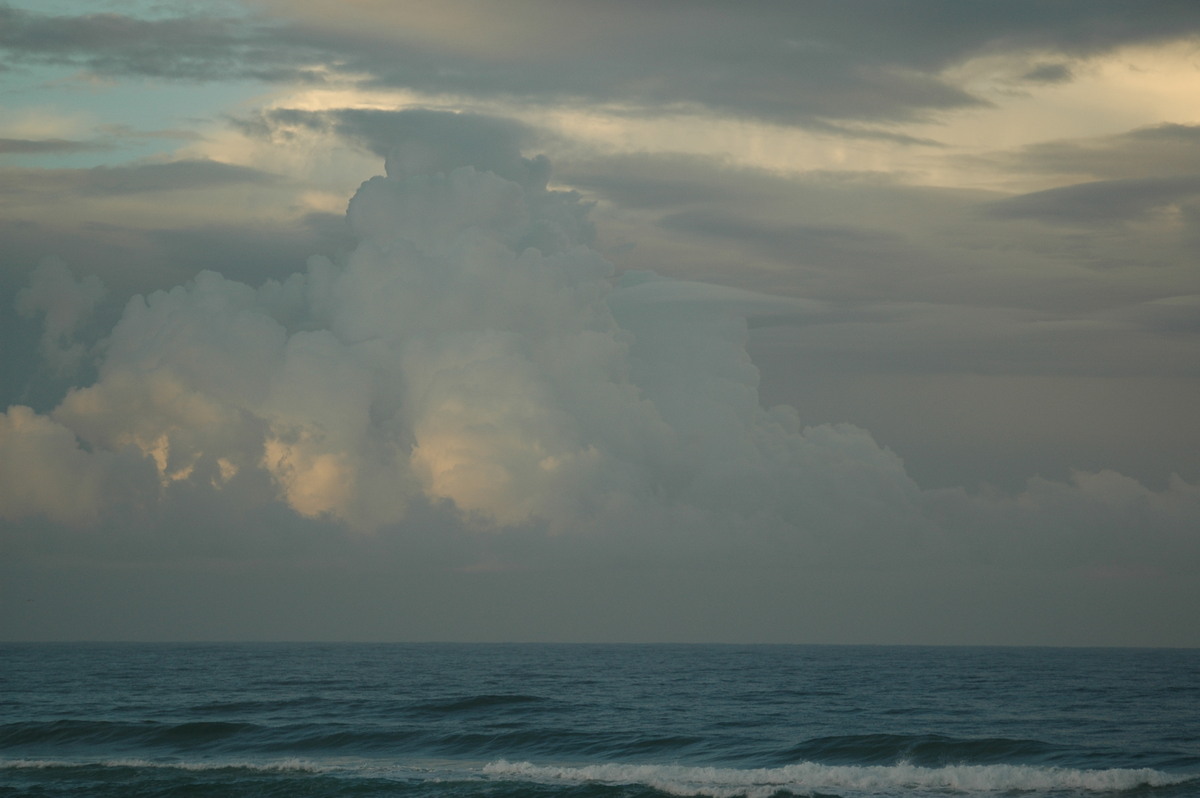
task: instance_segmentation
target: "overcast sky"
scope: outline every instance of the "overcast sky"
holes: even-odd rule
[[[1187,0],[712,2],[281,0],[0,0],[0,409],[0,640],[502,640],[1200,646],[1200,4]]]

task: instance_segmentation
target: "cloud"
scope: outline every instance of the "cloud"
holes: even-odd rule
[[[4,5],[0,7],[0,49],[9,55],[9,59],[23,64],[38,63],[83,68],[100,75],[132,74],[166,79],[211,80],[241,77],[265,79],[295,79],[307,73],[300,65],[311,54],[296,41],[288,48],[270,44],[270,29],[252,20],[198,15],[185,15],[153,19],[143,19],[119,13],[99,13],[79,15],[51,15]]]
[[[83,551],[119,561],[152,556],[163,560],[304,558],[415,573],[427,567],[443,574],[599,573],[626,560],[657,569],[719,568],[746,584],[758,573],[908,573],[1009,559],[1055,569],[1102,568],[1136,553],[1150,570],[1183,568],[1196,561],[1197,487],[1179,478],[1157,491],[1119,473],[1081,473],[1068,482],[1034,480],[1016,494],[921,489],[899,456],[850,423],[802,426],[797,408],[762,406],[758,370],[747,352],[751,319],[785,317],[798,329],[830,329],[827,305],[630,271],[620,272],[587,245],[589,206],[572,192],[552,190],[514,146],[482,151],[471,135],[445,136],[446,127],[478,124],[476,118],[413,115],[409,142],[389,150],[387,174],[364,182],[348,205],[347,220],[358,244],[341,257],[313,256],[303,269],[254,285],[208,270],[177,286],[129,298],[115,324],[91,343],[100,360],[94,380],[81,380],[45,413],[17,404],[0,417],[2,531],[20,557]],[[35,272],[21,306],[46,315],[51,340],[74,340],[98,295],[96,283],[48,265]],[[469,164],[477,155],[513,169],[517,180]],[[415,161],[394,153],[434,152],[431,160]],[[1140,550],[1130,529],[1155,545]]]
[[[1086,225],[1107,225],[1116,222],[1140,220],[1157,211],[1172,207],[1200,196],[1200,175],[1182,175],[1173,177],[1154,177],[1090,182],[1026,194],[996,202],[990,206],[989,213],[997,218],[1016,219],[1031,219],[1050,223]]]
[[[375,573],[381,617],[409,615],[432,595],[497,607],[519,592],[536,610],[553,578],[569,593],[554,609],[566,629],[612,585],[659,607],[737,603],[748,616],[771,606],[779,630],[818,606],[805,600],[836,584],[849,602],[888,604],[876,586],[953,579],[982,606],[1000,571],[1074,585],[1141,557],[1143,575],[1193,563],[1186,531],[1196,478],[1197,323],[1198,128],[1185,118],[1196,10],[1186,3],[1014,3],[999,9],[930,2],[763,4],[751,13],[724,4],[442,3],[233,0],[215,5],[15,2],[0,7],[0,63],[16,106],[0,147],[13,166],[108,162],[107,169],[4,169],[0,177],[0,399],[9,465],[78,496],[61,507],[14,475],[20,495],[0,497],[8,574],[55,556],[122,575],[138,567],[259,575],[309,561],[297,587],[339,568],[351,593],[360,574]],[[158,151],[178,134],[181,151],[126,163],[94,158],[82,148]],[[84,103],[96,113],[65,116],[60,103]],[[422,104],[477,113],[382,109]],[[1144,580],[1125,599],[1165,590]],[[384,160],[390,173],[354,190]],[[71,266],[36,268],[48,254]],[[730,610],[727,628],[750,628]],[[73,578],[49,569],[46,585]],[[1142,529],[1145,553],[1127,544]]]
[[[440,111],[418,108],[399,110],[344,108],[319,111],[279,108],[264,111],[256,118],[232,120],[234,124],[251,134],[267,137],[286,137],[292,129],[306,129],[334,134],[385,159],[394,156],[406,160],[409,171],[429,173],[448,172],[456,167],[469,164],[521,183],[526,183],[533,163],[519,154],[537,139],[533,129],[514,120],[469,113]]]
[[[0,138],[0,155],[7,154],[36,154],[81,152],[108,149],[107,146],[91,142],[85,142],[60,139],[26,139]]]
[[[6,169],[2,172],[9,178],[0,192],[16,198],[37,198],[49,194],[91,197],[119,196],[156,192],[207,189],[239,184],[269,185],[280,181],[277,176],[255,168],[206,160],[183,160],[161,163],[145,163],[120,166],[99,166],[87,169]]]
[[[1200,174],[1200,126],[1171,123],[1139,128],[1111,136],[1043,142],[1025,147],[1014,152],[993,154],[975,159],[1005,170],[1029,174],[1083,177],[1111,180],[1157,178],[1174,178],[1189,174]]]
[[[0,222],[0,261],[9,267],[0,273],[10,303],[28,275],[29,264],[37,264],[48,255],[76,267],[83,266],[112,289],[110,296],[122,296],[167,287],[185,281],[204,269],[219,268],[226,275],[256,284],[269,278],[286,279],[314,253],[331,255],[351,249],[354,243],[344,215],[312,213],[295,220],[258,219],[202,225],[187,224],[189,220],[169,216],[161,226],[146,228],[113,224],[73,224],[71,219],[50,218],[44,222],[14,219]]]
[[[1171,336],[1186,336],[1200,334],[1200,294],[1171,297],[1147,302],[1117,311],[1114,315],[1141,327]]]
[[[223,275],[257,284],[269,278],[284,280],[314,253],[332,255],[353,249],[354,241],[343,214],[309,213],[293,223],[215,224],[187,227],[166,227],[145,231],[127,231],[127,235],[142,238],[158,258],[170,263],[183,274],[194,275],[206,269],[219,268]]]
[[[109,498],[114,490],[128,490],[129,485],[119,484],[119,470],[137,471],[140,466],[137,457],[123,451],[88,451],[80,447],[74,431],[45,416],[34,413],[30,408],[17,405],[0,414],[0,520],[11,522],[23,520],[31,516],[45,518],[52,522],[85,528],[98,523],[103,512],[109,508]],[[6,530],[15,538],[21,527],[10,523]]]
[[[722,180],[710,173],[715,171],[712,159],[672,154],[638,155],[607,159],[602,163],[584,163],[575,165],[559,176],[574,186],[592,192],[624,207],[639,209],[668,209],[735,199],[739,193],[733,180]]]
[[[365,86],[402,88],[431,95],[517,98],[534,103],[614,104],[641,115],[688,108],[861,135],[912,139],[889,129],[890,124],[983,105],[985,101],[945,77],[946,68],[978,56],[1000,52],[1038,59],[1024,73],[1026,82],[1064,81],[1068,74],[1054,56],[1089,57],[1126,45],[1185,38],[1200,30],[1200,14],[1181,4],[1085,3],[1007,4],[1003,11],[941,3],[763,4],[752,15],[720,3],[695,4],[684,13],[672,5],[608,8],[589,3],[529,3],[501,10],[467,4],[378,3],[362,0],[350,13],[322,2],[259,2],[239,16],[202,15],[193,10],[147,20],[117,13],[59,16],[0,6],[0,48],[11,62],[68,65],[102,75],[135,75],[184,80],[246,79],[314,84],[349,81]],[[839,119],[867,125],[838,125]]]
[[[1060,63],[1046,63],[1037,65],[1021,76],[1022,80],[1034,83],[1049,84],[1067,82],[1074,76],[1068,65]]]
[[[314,257],[307,271],[257,288],[205,271],[186,285],[132,299],[105,342],[97,381],[71,390],[49,417],[86,443],[77,458],[96,452],[137,452],[156,471],[161,489],[198,481],[217,490],[250,470],[268,474],[279,498],[301,517],[330,518],[368,531],[402,523],[411,502],[445,501],[485,526],[542,523],[559,532],[655,514],[757,515],[755,496],[784,496],[789,450],[833,466],[842,446],[870,452],[869,437],[857,429],[802,434],[787,411],[764,411],[756,405],[757,372],[744,353],[747,312],[806,312],[801,303],[645,276],[626,276],[613,288],[612,266],[579,244],[586,208],[573,193],[548,191],[540,178],[523,185],[467,165],[424,174],[393,150],[388,176],[366,181],[350,204],[348,218],[361,243],[342,263]],[[58,268],[40,271],[22,301],[31,309],[55,277],[65,289],[81,286]],[[429,147],[444,140],[435,124],[412,144]],[[775,507],[766,516],[785,524],[787,512]],[[69,318],[47,332],[71,329]]]
[[[1079,224],[1048,219],[1000,219],[992,215],[999,193],[908,185],[898,176],[813,172],[791,175],[734,166],[720,161],[668,154],[641,154],[565,161],[555,178],[598,200],[599,240],[619,268],[638,268],[651,262],[676,278],[713,280],[765,293],[821,300],[826,310],[818,316],[760,315],[752,319],[752,345],[773,385],[785,380],[795,395],[807,393],[806,385],[873,375],[884,385],[900,374],[943,375],[1007,375],[1017,381],[1036,375],[1146,378],[1169,375],[1184,378],[1195,373],[1184,309],[1161,311],[1174,327],[1131,321],[1151,311],[1136,306],[1194,294],[1194,244],[1188,241],[1187,201],[1178,213],[1153,211],[1137,224],[1104,226],[1093,235],[1080,234]],[[907,437],[899,417],[868,425],[884,441]],[[1061,462],[1062,450],[1023,438],[1038,462]],[[819,413],[800,410],[807,421],[859,418],[827,406]],[[876,401],[886,405],[886,390],[863,387]],[[857,409],[862,418],[879,418],[870,406]],[[905,447],[910,457],[919,457],[920,441]],[[613,245],[636,241],[630,250]],[[806,380],[778,375],[807,374]]]
[[[195,189],[239,183],[271,183],[278,179],[274,176],[253,168],[207,160],[184,160],[164,163],[152,163],[113,167],[99,166],[79,173],[81,189],[84,193],[98,195],[115,195],[157,191]]]
[[[93,275],[77,281],[62,261],[47,258],[31,274],[29,286],[18,293],[15,307],[21,316],[43,315],[43,335],[40,347],[41,356],[58,372],[69,374],[77,370],[85,353],[83,347],[75,338],[75,334],[104,296],[105,290],[100,280]]]
[[[903,258],[907,243],[900,234],[870,228],[831,224],[824,225],[797,223],[784,225],[762,224],[731,215],[696,210],[680,212],[663,217],[659,223],[665,229],[690,235],[740,240],[747,245],[764,251],[780,261],[795,263],[819,262],[832,265],[861,262],[865,255],[873,259],[886,252],[893,258]]]
[[[1076,567],[1102,567],[1147,568],[1152,576],[1178,571],[1184,562],[1193,562],[1200,552],[1200,544],[1193,531],[1200,518],[1200,487],[1173,476],[1165,490],[1155,492],[1134,479],[1107,469],[1096,472],[1074,472],[1066,483],[1033,477],[1016,497],[981,494],[969,495],[956,488],[927,494],[933,513],[948,521],[957,515],[959,523],[984,524],[972,545],[982,546],[992,562],[1005,559],[1024,565],[1033,562],[1047,568]]]

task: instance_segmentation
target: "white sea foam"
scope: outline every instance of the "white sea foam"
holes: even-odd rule
[[[814,763],[800,763],[776,768],[742,769],[664,765],[605,764],[576,766],[545,766],[501,760],[486,765],[483,772],[492,778],[526,780],[541,783],[564,783],[642,784],[673,795],[724,798],[767,798],[783,790],[801,795],[835,790],[859,795],[894,794],[894,790],[936,791],[940,794],[991,794],[1012,791],[1060,791],[1084,793],[1113,791],[1176,784],[1195,778],[1151,769],[1116,769],[1092,770],[1014,765],[961,765],[932,768],[902,764],[890,766],[833,766]]]

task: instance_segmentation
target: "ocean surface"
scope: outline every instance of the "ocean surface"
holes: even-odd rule
[[[612,798],[674,796],[1200,796],[1200,650],[768,646],[343,644],[0,644],[0,796],[444,796]]]

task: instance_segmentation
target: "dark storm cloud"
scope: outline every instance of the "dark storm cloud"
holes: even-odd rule
[[[1079,58],[1126,44],[1188,37],[1200,30],[1200,6],[1187,2],[1086,2],[975,4],[938,1],[849,3],[827,1],[810,3],[715,3],[661,4],[533,3],[500,7],[445,7],[451,13],[499,29],[486,48],[458,48],[410,21],[442,11],[409,4],[369,8],[360,20],[285,22],[258,15],[235,18],[196,15],[144,20],[117,14],[57,16],[0,6],[0,46],[10,66],[34,63],[67,65],[106,75],[131,74],[194,80],[249,78],[269,81],[322,80],[328,72],[360,76],[369,85],[479,96],[503,96],[543,102],[614,102],[639,106],[641,112],[700,105],[714,111],[821,128],[834,120],[886,123],[979,104],[983,101],[940,77],[941,69],[980,53],[1048,51]],[[1067,80],[1070,67],[1049,61],[1031,64],[1024,80],[1035,82]],[[891,130],[835,126],[839,135],[896,136]]]
[[[988,212],[997,218],[1024,219],[1072,225],[1105,225],[1117,222],[1139,220],[1158,210],[1200,197],[1200,175],[1186,175],[1177,177],[1139,178],[1090,182],[1021,195],[992,204]]]

